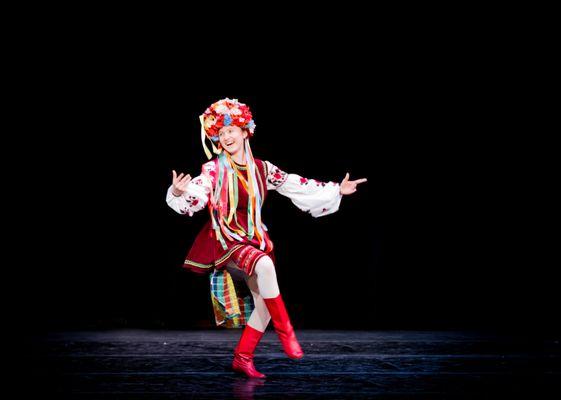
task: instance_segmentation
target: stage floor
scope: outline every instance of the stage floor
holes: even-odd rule
[[[525,394],[536,399],[561,395],[561,346],[558,339],[475,332],[441,331],[346,331],[296,330],[305,354],[303,359],[294,362],[285,356],[275,333],[270,326],[258,347],[254,362],[258,370],[267,375],[265,380],[248,379],[231,371],[232,352],[241,333],[240,329],[200,331],[161,331],[127,330],[50,333],[36,336],[27,344],[20,360],[25,367],[20,378],[28,384],[21,391],[44,394],[56,394],[56,398],[111,399],[158,399],[162,398],[193,399],[326,399],[407,398],[421,399],[478,398],[486,394],[509,398],[513,395]]]

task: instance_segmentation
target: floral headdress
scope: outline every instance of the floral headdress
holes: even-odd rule
[[[240,102],[236,99],[225,98],[216,102],[206,109],[206,111],[199,117],[201,125],[201,139],[205,153],[209,159],[213,157],[208,149],[205,142],[205,137],[211,140],[212,147],[215,154],[220,154],[222,150],[214,146],[219,140],[219,131],[222,127],[234,125],[246,130],[251,138],[254,134],[255,124],[250,110],[248,106]]]

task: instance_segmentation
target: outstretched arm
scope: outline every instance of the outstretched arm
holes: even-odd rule
[[[267,184],[268,190],[274,190],[287,197],[300,209],[311,214],[314,217],[324,216],[336,212],[339,208],[340,202],[343,195],[354,193],[358,184],[367,181],[363,178],[355,181],[350,181],[348,174],[343,181],[339,184],[335,182],[323,182],[313,179],[304,178],[296,174],[289,174],[281,170],[270,162],[266,161],[268,169]]]

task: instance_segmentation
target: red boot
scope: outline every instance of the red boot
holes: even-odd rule
[[[244,373],[251,378],[265,378],[266,376],[256,370],[253,361],[254,354],[253,353],[264,333],[257,330],[248,325],[247,324],[243,331],[239,342],[234,351],[234,359],[232,365],[233,371]]]
[[[290,358],[297,359],[302,358],[304,354],[297,340],[291,323],[281,295],[280,293],[276,298],[264,298],[265,303],[271,316],[274,328],[278,335],[285,352]]]

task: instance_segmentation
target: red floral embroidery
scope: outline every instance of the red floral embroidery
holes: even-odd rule
[[[308,183],[308,179],[306,178],[301,177],[300,180],[300,184],[303,185],[307,185]]]
[[[269,173],[267,179],[268,182],[276,188],[277,187],[283,184],[286,180],[288,176],[288,174],[277,167],[275,165]]]
[[[215,167],[215,161],[211,161],[203,165],[202,172],[203,176],[204,175],[208,177],[212,185],[214,185],[216,178],[217,173]]]
[[[184,208],[179,211],[183,214],[188,214],[186,213],[192,214],[194,210],[195,211],[197,210],[193,208],[198,205],[200,201],[197,197],[190,195],[185,198],[186,204],[187,202],[187,207]]]

